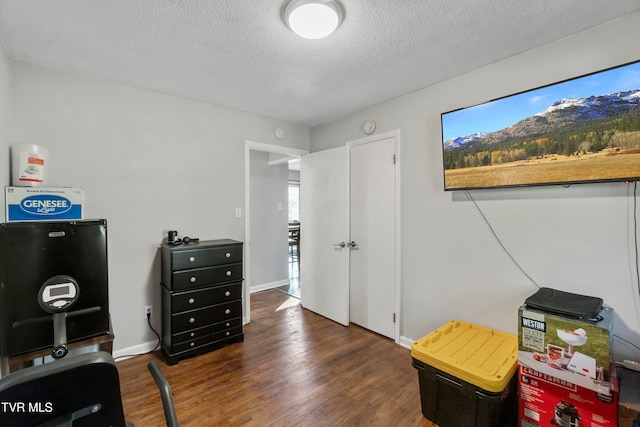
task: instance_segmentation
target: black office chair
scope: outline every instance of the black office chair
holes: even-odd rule
[[[112,356],[105,352],[93,352],[65,358],[53,362],[16,371],[0,379],[0,426],[72,426],[76,427],[87,426],[93,427],[100,426],[133,426],[124,420],[118,372]]]
[[[87,427],[113,426],[118,427],[133,427],[133,423],[125,422],[123,410],[118,372],[112,356],[108,353],[99,351],[63,358],[53,362],[27,368],[14,372],[0,379],[0,426]],[[155,362],[149,362],[148,367],[159,389],[162,398],[167,426],[172,427],[178,426],[170,385]]]
[[[155,362],[153,361],[148,363],[148,368],[158,387],[161,395],[167,427],[178,427],[178,423],[174,404],[170,385],[164,376],[162,372]]]

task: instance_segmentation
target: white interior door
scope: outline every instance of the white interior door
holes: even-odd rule
[[[347,244],[349,237],[349,164],[348,147],[344,146],[337,148],[304,155],[301,160],[300,219],[301,226],[300,241],[300,264],[301,304],[306,308],[341,324],[349,325],[349,251]]]
[[[378,141],[352,146],[350,152],[350,236],[354,246],[350,250],[350,321],[380,334],[391,338],[395,337],[395,159],[395,138],[388,138]]]

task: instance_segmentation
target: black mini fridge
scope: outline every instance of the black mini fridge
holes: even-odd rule
[[[39,302],[39,292],[44,283],[56,276],[62,275],[72,277],[78,285],[79,293],[77,300],[69,309],[66,320],[67,342],[73,342],[109,333],[108,269],[107,254],[107,220],[92,220],[57,222],[26,222],[0,223],[0,355],[6,357],[51,347],[54,343],[52,315],[44,311]]]

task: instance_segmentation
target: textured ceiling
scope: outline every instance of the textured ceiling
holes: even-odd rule
[[[11,59],[118,82],[309,126],[327,122],[359,109],[427,86],[504,58],[640,10],[640,0],[550,0],[520,1],[515,0],[342,0],[346,13],[345,20],[334,34],[323,40],[307,40],[297,37],[284,26],[281,15],[285,0],[0,0],[0,36]]]

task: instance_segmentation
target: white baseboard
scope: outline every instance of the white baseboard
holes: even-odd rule
[[[412,339],[408,337],[402,336],[400,338],[399,345],[408,349],[411,349],[412,345],[415,340]]]
[[[129,358],[148,353],[154,349],[158,344],[158,340],[153,341],[144,343],[126,348],[113,351],[113,358],[119,361],[125,360]]]
[[[279,281],[251,286],[250,289],[250,293],[253,293],[276,288],[282,286],[288,285],[289,284],[289,280],[283,280]]]

